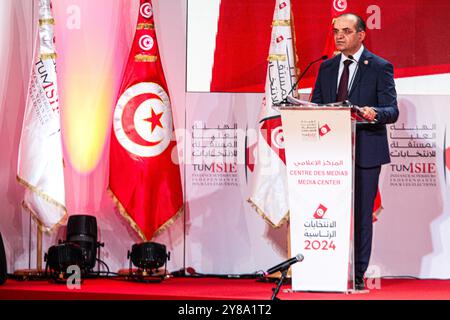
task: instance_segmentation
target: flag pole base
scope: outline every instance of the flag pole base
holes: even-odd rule
[[[151,273],[147,272],[140,269],[133,269],[128,268],[126,269],[121,269],[117,272],[119,276],[124,278],[124,280],[129,281],[139,282],[146,283],[157,283],[162,282],[165,278],[169,277],[165,270],[157,271],[159,272]]]
[[[45,280],[48,278],[47,277],[44,270],[38,269],[18,269],[20,270],[16,270],[13,274],[13,277],[19,280]]]

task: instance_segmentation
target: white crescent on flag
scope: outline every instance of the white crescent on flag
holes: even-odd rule
[[[117,103],[114,113],[113,128],[116,136],[120,144],[131,153],[143,157],[152,157],[161,154],[168,146],[172,136],[173,126],[171,116],[171,110],[169,97],[164,89],[159,84],[148,82],[141,82],[130,87],[121,95]]]

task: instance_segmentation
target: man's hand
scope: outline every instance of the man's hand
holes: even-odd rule
[[[376,110],[374,108],[367,106],[363,106],[365,107],[360,108],[360,116],[361,116],[366,120],[371,122],[374,121],[377,114]]]

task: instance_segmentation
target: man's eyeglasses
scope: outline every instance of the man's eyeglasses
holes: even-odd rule
[[[358,33],[359,31],[352,30],[347,28],[341,30],[335,29],[333,29],[333,34],[336,36],[340,34],[341,33],[342,33],[346,36],[348,36],[354,33]]]

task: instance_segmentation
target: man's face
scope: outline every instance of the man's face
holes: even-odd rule
[[[337,50],[338,50],[347,56],[355,54],[359,49],[365,37],[365,32],[363,31],[357,32],[356,29],[357,19],[353,16],[343,16],[336,19],[334,23],[333,28],[334,38]]]

